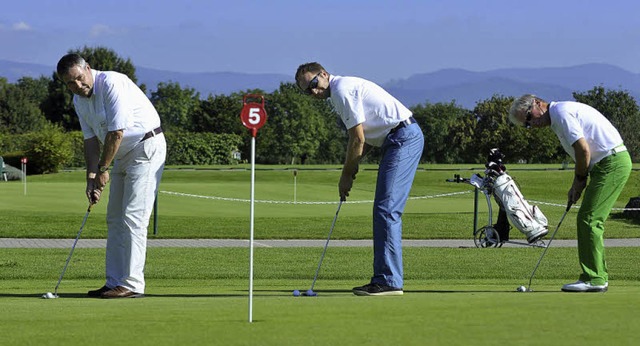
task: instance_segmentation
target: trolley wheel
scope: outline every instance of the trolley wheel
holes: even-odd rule
[[[484,226],[474,232],[474,241],[475,245],[479,248],[502,247],[503,243],[500,241],[500,237],[496,229],[491,226]]]

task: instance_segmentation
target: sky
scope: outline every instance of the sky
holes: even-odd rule
[[[180,72],[230,72],[294,74],[298,65],[311,61],[320,62],[331,74],[360,76],[380,83],[449,68],[483,71],[505,68],[563,67],[591,63],[606,63],[640,74],[640,27],[638,20],[640,1],[542,0],[528,2],[513,0],[396,0],[341,0],[308,1],[298,0],[269,0],[257,1],[235,0],[104,0],[100,1],[56,0],[3,1],[0,12],[0,59],[54,66],[67,51],[85,46],[103,46],[132,61],[136,66]]]

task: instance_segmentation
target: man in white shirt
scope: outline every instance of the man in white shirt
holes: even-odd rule
[[[58,61],[57,68],[58,76],[74,94],[73,102],[83,133],[87,177],[86,194],[92,204],[99,203],[104,186],[110,181],[110,193],[107,209],[106,283],[103,287],[88,292],[89,297],[114,298],[131,298],[142,297],[145,291],[144,268],[146,258],[147,228],[159,182],[161,178],[166,155],[166,142],[160,126],[160,118],[150,101],[135,83],[125,75],[117,72],[93,70],[83,58],[76,54],[67,54]]]
[[[304,93],[318,99],[329,99],[348,130],[349,137],[345,161],[338,187],[341,200],[345,200],[348,196],[358,172],[358,164],[363,156],[365,145],[381,147],[382,155],[379,167],[373,210],[373,236],[374,256],[373,265],[374,273],[369,284],[353,288],[353,293],[357,295],[403,295],[402,234],[402,216],[422,153],[424,144],[422,131],[409,110],[396,99],[376,84],[361,78],[330,75],[320,64],[314,62],[301,65],[295,75],[297,85]]]
[[[605,292],[608,288],[608,272],[606,262],[603,236],[604,232],[604,224],[629,177],[632,165],[630,156],[617,129],[599,112],[588,105],[576,102],[549,102],[530,94],[525,94],[513,102],[510,109],[509,118],[513,124],[535,128],[550,127],[558,137],[564,149],[575,160],[575,173],[573,183],[568,193],[568,203],[578,202],[584,190],[584,197],[577,216],[577,229],[578,251],[582,272],[578,281],[562,286],[562,292]]]

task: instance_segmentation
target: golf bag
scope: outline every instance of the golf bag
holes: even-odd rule
[[[498,233],[501,241],[509,240],[509,222],[527,237],[527,241],[531,243],[535,242],[546,235],[548,232],[548,220],[537,206],[532,206],[526,201],[512,177],[506,173],[506,168],[502,162],[504,155],[496,148],[490,150],[485,171],[486,176],[483,181],[485,185],[486,190],[492,194],[499,206],[498,220],[494,227]]]

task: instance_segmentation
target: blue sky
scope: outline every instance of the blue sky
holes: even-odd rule
[[[88,1],[66,0],[21,0],[4,2],[0,11],[0,59],[51,65],[70,49],[85,45],[109,47],[138,66],[184,72],[233,72],[293,74],[300,63],[317,60],[334,74],[360,76],[381,82],[446,68],[461,68],[476,71],[515,67],[557,67],[596,62],[611,64],[640,74],[640,26],[638,22],[640,1],[540,0],[531,2],[496,0],[348,1],[325,0],[316,2],[287,0],[254,1],[236,0],[221,1],[215,0],[117,0]]]

